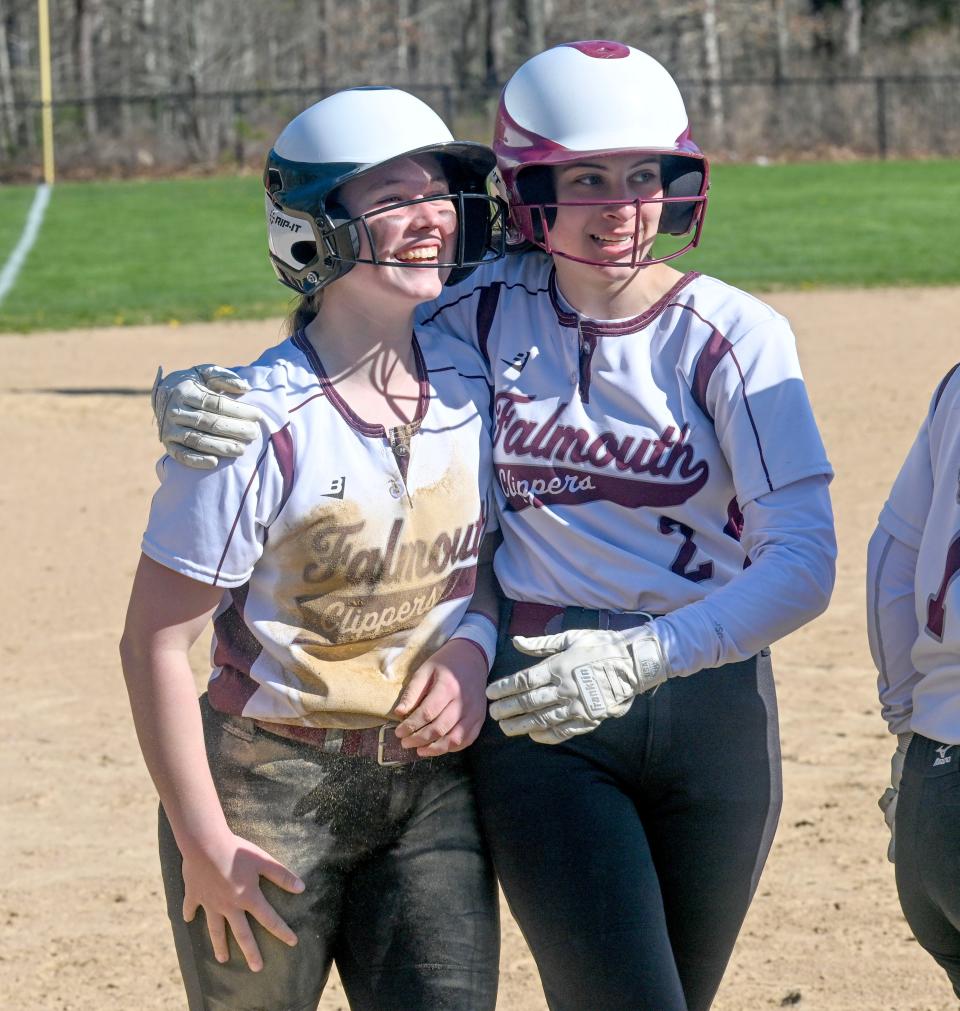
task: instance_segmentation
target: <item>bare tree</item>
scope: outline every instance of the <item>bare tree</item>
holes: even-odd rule
[[[97,110],[95,102],[96,89],[94,40],[100,14],[100,0],[75,0],[76,19],[75,26],[75,65],[77,72],[80,94],[84,100],[83,115],[86,132],[89,140],[94,141],[97,133]]]
[[[859,60],[861,48],[861,37],[862,5],[861,0],[843,0],[844,26],[844,53],[849,61]]]
[[[0,16],[0,113],[0,150],[12,150],[15,142],[17,127],[14,105],[15,95],[8,43],[7,23],[8,19]]]
[[[540,52],[546,48],[546,23],[547,13],[545,0],[518,0],[517,8],[522,42],[521,48],[523,56],[528,57]]]
[[[960,43],[960,4],[955,0],[671,0],[670,4],[639,4],[634,0],[355,0],[350,4],[329,0],[51,0],[54,93],[59,102],[76,101],[75,111],[57,116],[58,151],[64,160],[100,158],[113,167],[127,157],[216,160],[230,154],[239,160],[276,129],[298,104],[332,88],[367,82],[409,84],[446,114],[452,92],[461,111],[473,110],[472,129],[511,70],[547,45],[593,34],[628,41],[661,60],[681,82],[694,121],[715,148],[735,132],[740,145],[749,131],[776,135],[794,129],[799,115],[815,122],[800,143],[815,145],[822,120],[856,115],[852,90],[845,111],[838,107],[839,93],[802,91],[795,78],[835,75],[840,57],[848,70],[906,75],[932,68],[955,74]],[[18,159],[35,158],[39,83],[35,0],[0,0],[0,150],[19,150]],[[956,104],[946,83],[915,117],[919,123],[952,117]],[[253,92],[286,88],[290,95],[261,100],[252,97],[216,98],[217,93]],[[116,94],[157,97],[127,105],[87,100]],[[852,129],[836,128],[836,144],[865,129],[862,115]],[[239,141],[245,129],[255,139],[247,147]],[[753,81],[757,87],[729,84],[732,79]]]
[[[501,82],[505,63],[506,19],[507,5],[505,0],[486,0],[484,44],[484,80],[489,86]]]
[[[708,90],[711,126],[715,138],[720,139],[724,138],[724,111],[718,23],[717,18],[716,0],[704,0],[702,15],[704,54],[708,80]]]
[[[772,0],[775,27],[774,68],[774,79],[779,82],[789,74],[789,65],[790,43],[788,0]]]

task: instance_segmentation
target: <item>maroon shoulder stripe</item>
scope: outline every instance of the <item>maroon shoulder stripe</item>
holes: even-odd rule
[[[483,289],[478,299],[476,314],[476,327],[479,351],[489,363],[488,341],[499,302],[502,285],[497,283]]]
[[[706,393],[709,382],[717,367],[724,356],[731,351],[732,345],[719,331],[713,328],[709,339],[702,349],[698,358],[694,372],[694,377],[691,391],[695,401],[705,416],[713,423],[714,419],[707,405],[706,398]]]
[[[943,394],[946,388],[954,374],[960,366],[960,363],[956,363],[947,373],[940,383],[935,393],[933,410],[936,411]]]
[[[693,384],[691,392],[697,405],[711,422],[715,420],[706,405],[706,392],[710,379],[725,355],[729,354],[736,367],[740,380],[744,404],[754,436],[760,460],[769,490],[773,489],[758,430],[748,397],[743,372],[732,345],[726,338],[712,323],[690,306],[679,303],[669,304],[690,312],[711,329],[711,335],[701,352],[695,367]]]
[[[292,491],[295,474],[295,458],[292,432],[289,422],[269,437],[282,477],[282,492],[278,512],[282,511]]]

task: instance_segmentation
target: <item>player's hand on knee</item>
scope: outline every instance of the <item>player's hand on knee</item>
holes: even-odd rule
[[[878,805],[883,813],[886,824],[890,831],[890,839],[887,851],[887,858],[891,863],[895,863],[895,830],[896,812],[900,785],[905,757],[913,734],[909,732],[898,735],[898,744],[891,761],[891,785],[885,789],[878,801]]]
[[[635,696],[660,684],[669,673],[658,639],[647,631],[628,636],[618,631],[577,629],[542,637],[514,637],[513,643],[520,652],[545,658],[543,662],[489,684],[486,693],[491,702],[490,714],[510,737],[525,733],[541,743],[555,743],[595,729],[604,718],[622,716],[627,712]]]
[[[165,377],[159,367],[153,386],[151,398],[160,438],[170,456],[187,466],[203,469],[214,469],[222,458],[239,457],[257,436],[262,415],[258,408],[232,400],[250,390],[249,385],[229,369],[207,364],[171,373]]]
[[[395,714],[403,719],[394,732],[405,748],[415,748],[421,757],[432,757],[464,749],[476,739],[486,715],[486,700],[484,694],[487,666],[481,651],[468,639],[451,639],[413,673],[394,708]]]
[[[263,966],[263,958],[248,919],[250,915],[279,940],[290,946],[296,945],[298,938],[261,891],[260,877],[265,878],[280,888],[295,894],[303,891],[304,883],[291,871],[256,845],[228,832],[223,837],[200,845],[180,847],[183,853],[182,870],[184,886],[183,919],[191,922],[202,905],[215,958],[221,963],[229,961],[228,926],[251,971],[258,972]]]

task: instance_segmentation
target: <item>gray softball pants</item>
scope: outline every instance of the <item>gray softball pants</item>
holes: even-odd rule
[[[379,766],[374,760],[337,755],[263,731],[250,720],[217,713],[201,698],[208,758],[224,812],[233,831],[260,846],[302,878],[307,889],[294,896],[261,879],[264,894],[299,937],[293,949],[251,922],[265,965],[260,973],[251,973],[231,936],[229,963],[215,961],[201,910],[189,925],[182,920],[183,886],[180,854],[162,808],[160,814],[160,855],[169,912],[190,1011],[314,1011],[334,960],[352,1010],[361,1011],[492,1011],[496,1002],[499,936],[495,881],[479,829],[473,792],[461,754],[390,767]]]

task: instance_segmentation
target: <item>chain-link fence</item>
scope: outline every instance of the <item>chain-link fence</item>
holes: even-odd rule
[[[708,154],[733,160],[862,157],[960,156],[960,75],[917,77],[840,77],[829,79],[681,81],[695,137]],[[85,100],[58,100],[53,103],[57,175],[74,178],[259,167],[269,145],[286,122],[307,105],[338,89],[337,83],[292,88],[196,94],[172,93],[137,96],[104,95]],[[40,103],[0,106],[0,135],[8,139],[0,154],[0,181],[39,178],[41,158]],[[435,108],[461,137],[488,141],[498,93],[495,87],[460,90],[446,84],[405,86]]]

